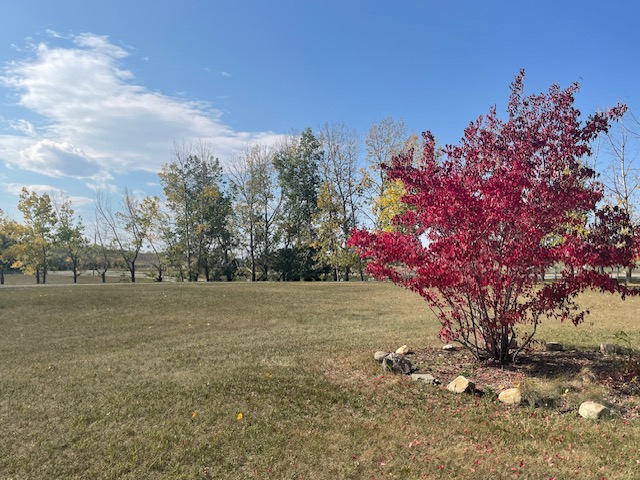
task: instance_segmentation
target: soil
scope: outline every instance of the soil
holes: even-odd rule
[[[429,373],[444,383],[459,375],[463,375],[474,381],[480,394],[490,390],[497,392],[505,388],[524,384],[527,379],[552,380],[556,378],[573,379],[573,384],[598,385],[603,387],[606,402],[625,418],[640,418],[639,404],[640,390],[640,355],[604,355],[599,352],[578,350],[556,351],[533,351],[521,354],[515,364],[505,366],[489,361],[479,362],[466,350],[445,351],[440,349],[431,348],[413,351],[410,358],[419,373]],[[555,407],[562,412],[564,407],[559,402]]]

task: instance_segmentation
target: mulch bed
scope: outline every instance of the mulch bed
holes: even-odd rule
[[[606,388],[608,399],[625,418],[639,418],[638,399],[640,395],[640,383],[637,369],[640,363],[639,356],[632,357],[620,355],[604,356],[600,352],[576,350],[550,352],[544,351],[533,351],[521,354],[514,365],[503,366],[490,361],[478,362],[467,350],[445,351],[440,349],[429,348],[414,351],[409,357],[419,373],[430,373],[445,384],[460,374],[473,380],[481,391],[488,389],[495,391],[521,384],[528,379],[551,379],[558,377],[581,379],[593,384],[600,384]]]

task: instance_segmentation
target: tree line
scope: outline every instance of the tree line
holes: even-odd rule
[[[388,117],[372,125],[363,140],[356,130],[342,124],[326,124],[314,132],[310,129],[286,136],[278,145],[251,144],[228,161],[224,170],[215,154],[215,146],[202,141],[173,143],[169,160],[158,172],[164,195],[142,197],[125,188],[115,208],[106,192],[96,193],[93,218],[86,222],[76,215],[68,198],[23,190],[17,203],[24,222],[11,219],[0,210],[0,284],[8,271],[19,270],[35,277],[36,283],[46,283],[49,269],[71,271],[75,283],[83,270],[96,271],[105,282],[108,270],[125,270],[130,281],[135,283],[141,257],[157,282],[171,276],[179,281],[248,279],[253,281],[342,280],[364,277],[364,261],[346,243],[353,229],[394,230],[397,219],[408,207],[401,199],[407,193],[403,181],[389,177],[381,166],[397,155],[411,155],[417,164],[424,148],[424,140],[407,128],[403,121]],[[618,123],[597,138],[591,160],[605,187],[605,202],[625,210],[635,232],[640,221],[637,210],[640,175],[636,163],[640,136],[639,121],[628,111]],[[629,265],[626,279],[630,280],[633,267]]]
[[[94,217],[87,223],[75,213],[68,198],[23,190],[17,203],[24,222],[13,220],[0,211],[0,282],[4,283],[4,272],[17,269],[34,276],[36,283],[46,283],[50,269],[71,271],[75,283],[83,270],[97,271],[105,282],[108,270],[124,268],[131,282],[135,282],[142,254],[153,259],[150,263],[155,281],[161,281],[170,276],[180,281],[249,279],[253,281],[348,280],[353,277],[364,279],[364,263],[347,244],[351,230],[364,227],[388,228],[398,206],[402,186],[387,180],[380,165],[398,154],[421,149],[419,136],[409,132],[401,119],[386,118],[371,126],[363,141],[356,130],[342,124],[326,124],[316,132],[308,128],[300,133],[288,135],[277,145],[252,144],[230,160],[224,170],[215,154],[215,146],[203,141],[174,143],[169,162],[162,166],[158,176],[164,196],[139,196],[129,188],[123,191],[115,208],[105,192],[97,193],[94,204]],[[364,143],[365,163],[360,161]]]

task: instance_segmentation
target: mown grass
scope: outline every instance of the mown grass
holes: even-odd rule
[[[344,478],[575,478],[640,479],[640,426],[620,417],[588,423],[573,412],[564,414],[537,408],[506,408],[489,397],[454,396],[441,388],[413,383],[408,378],[384,375],[372,357],[374,350],[395,348],[400,345],[437,346],[437,324],[420,299],[392,285],[375,283],[325,284],[160,284],[0,288],[0,479],[93,478],[339,479]],[[637,345],[640,338],[639,299],[620,301],[590,293],[583,298],[594,312],[584,326],[544,324],[540,337],[590,349],[624,329]]]

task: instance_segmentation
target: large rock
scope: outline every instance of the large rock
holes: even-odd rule
[[[466,393],[464,392],[472,393],[475,389],[475,384],[463,376],[459,376],[456,378],[447,385],[447,389],[455,393]]]
[[[598,403],[590,401],[586,401],[581,404],[579,408],[579,415],[585,418],[590,419],[598,419],[611,414],[610,409],[607,407]]]
[[[412,364],[404,355],[400,355],[395,353],[390,353],[383,359],[382,364],[384,371],[390,371],[397,374],[403,374],[407,375],[411,373],[412,369]]]
[[[509,388],[504,390],[499,394],[498,399],[501,402],[507,405],[512,405],[516,406],[520,404],[522,400],[521,392],[519,388]]]
[[[408,352],[409,354],[409,348],[407,345],[403,345],[397,349],[395,353],[399,355],[406,355]]]
[[[545,350],[548,351],[563,351],[564,349],[563,345],[561,343],[557,342],[547,342],[545,345]]]
[[[389,356],[389,352],[381,351],[376,351],[374,354],[374,359],[379,362],[381,363],[388,354]]]
[[[423,382],[429,384],[438,384],[439,382],[437,379],[430,374],[411,374],[411,376],[412,380],[417,381]]]

